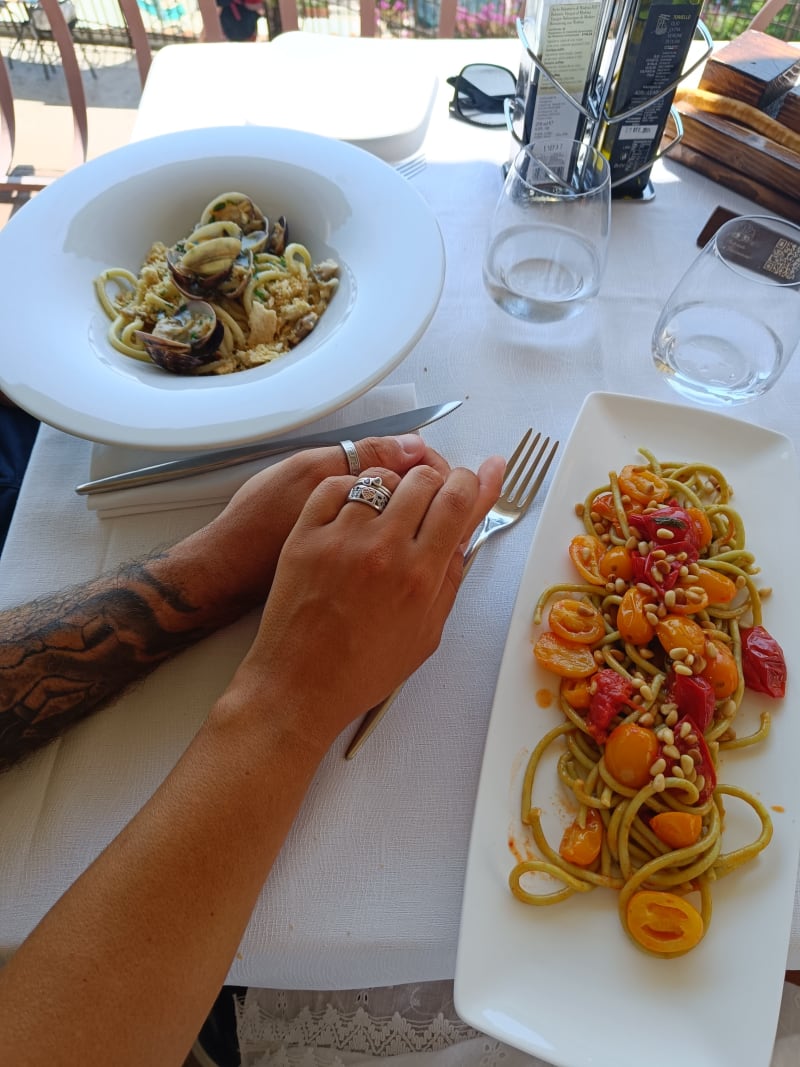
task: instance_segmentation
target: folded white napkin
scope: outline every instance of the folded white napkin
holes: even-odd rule
[[[245,481],[260,470],[285,457],[277,456],[240,464],[227,468],[153,485],[86,495],[87,507],[103,518],[226,503]],[[411,409],[416,405],[416,391],[413,383],[388,386],[379,386],[330,415],[306,426],[291,435],[297,436],[328,430]],[[185,456],[186,452],[180,453],[156,452],[95,443],[91,453],[89,481]]]

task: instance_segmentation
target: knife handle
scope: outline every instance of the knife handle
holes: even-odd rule
[[[219,452],[173,460],[77,485],[74,491],[80,495],[109,492],[118,489],[139,487],[171,481],[289,452],[304,449],[328,446],[339,442],[339,436],[331,436],[324,439],[306,440],[299,439],[286,441],[276,445],[245,446],[223,453]]]

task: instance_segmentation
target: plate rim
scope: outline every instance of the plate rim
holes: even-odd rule
[[[567,488],[576,475],[564,466],[571,462],[582,432],[592,413],[608,408],[616,410],[634,404],[662,416],[679,411],[685,416],[701,419],[703,424],[718,427],[725,426],[730,433],[739,428],[780,448],[796,484],[800,481],[797,452],[792,441],[783,433],[719,412],[627,394],[598,391],[586,395],[576,417],[548,490],[520,579],[502,657],[486,735],[486,741],[479,778],[468,850],[455,971],[454,998],[457,1012],[464,1021],[506,1043],[561,1067],[587,1067],[605,1062],[602,1057],[575,1058],[574,1052],[548,1044],[545,1026],[532,1045],[530,1038],[531,1023],[525,1031],[526,1023],[506,1015],[496,1005],[492,1006],[493,1015],[476,1002],[481,980],[485,984],[493,980],[492,968],[482,956],[481,972],[476,982],[468,971],[467,954],[474,962],[477,931],[474,914],[480,879],[487,881],[486,869],[496,861],[499,849],[505,848],[507,874],[514,862],[506,843],[506,828],[511,813],[506,808],[503,825],[494,825],[493,839],[487,845],[480,822],[486,816],[487,798],[490,788],[496,798],[488,804],[490,816],[498,813],[505,802],[496,799],[498,793],[503,794],[502,781],[499,788],[489,754],[498,744],[503,755],[509,757],[509,752],[496,740],[499,733],[498,718],[504,714],[499,702],[500,686],[509,667],[509,658],[518,656],[522,620],[530,618],[533,605],[529,586],[537,574],[535,558],[540,540],[547,534],[547,517],[562,484]],[[770,984],[769,1009],[762,1017],[761,1031],[765,1065],[769,1062],[784,976],[782,968]],[[800,800],[790,809],[782,826],[782,840],[789,843],[791,853],[787,867],[795,872],[800,848]],[[788,944],[792,920],[796,876],[790,881],[785,874],[780,889],[783,908],[777,938],[785,948]],[[505,884],[499,892],[493,884],[494,897],[481,901],[482,915],[499,905],[504,914],[514,907],[520,908]],[[800,738],[800,723],[793,727],[788,697],[783,703],[783,714],[787,721],[787,736]],[[624,1058],[617,1046],[614,1050],[618,1067],[639,1064],[643,1048],[634,1049],[633,1058]],[[710,1057],[681,1061],[693,1065],[730,1063],[706,1049]],[[795,517],[800,516],[800,501],[796,494],[787,494],[787,509]],[[545,731],[545,725],[537,730],[534,725],[530,730],[529,749]],[[650,1051],[650,1064],[675,1062],[673,1056],[662,1061]],[[628,451],[633,456],[637,446],[648,442],[639,440],[634,443],[628,442]],[[569,519],[562,506],[559,513],[561,525],[566,525]],[[613,917],[621,943],[626,941],[614,913]],[[581,475],[582,483],[589,491],[591,476]],[[525,937],[526,947],[531,949],[531,936],[529,932]],[[671,967],[680,961],[655,961]],[[579,980],[574,988],[577,995],[583,989]],[[754,1061],[742,1061],[748,1067],[755,1067]],[[515,803],[517,794],[512,790],[510,801]],[[682,959],[691,961],[696,955],[692,953]],[[585,899],[571,898],[581,906]],[[771,848],[779,848],[778,843],[773,841]],[[569,907],[569,901],[556,907]],[[740,875],[733,874],[731,883]],[[512,638],[518,639],[512,648]]]
[[[187,396],[185,387],[149,390],[134,378],[130,404],[141,411],[151,399],[160,419],[129,418],[118,424],[101,410],[107,381],[116,412],[124,410],[118,398],[125,389],[92,351],[88,333],[94,311],[94,292],[87,293],[86,318],[76,317],[66,338],[93,364],[87,374],[87,390],[97,398],[90,404],[69,392],[65,398],[48,396],[40,378],[55,355],[38,355],[31,371],[20,358],[23,347],[21,327],[13,334],[0,357],[0,386],[14,402],[37,418],[68,434],[111,445],[148,449],[154,452],[226,447],[293,432],[357,399],[399,366],[426,331],[440,302],[446,271],[445,243],[438,220],[420,191],[377,156],[351,144],[317,134],[277,127],[228,126],[168,133],[122,145],[63,175],[16,215],[0,233],[0,248],[24,264],[33,258],[25,243],[64,213],[63,229],[99,193],[123,184],[130,170],[139,178],[187,159],[209,158],[216,166],[230,156],[257,164],[263,158],[287,166],[298,152],[305,167],[315,152],[328,162],[328,171],[317,171],[346,197],[362,196],[366,186],[377,189],[377,202],[358,199],[366,215],[356,215],[349,200],[347,227],[338,227],[364,253],[357,281],[374,295],[367,307],[357,300],[319,350],[334,354],[340,363],[323,371],[330,386],[323,397],[321,380],[315,387],[320,358],[315,351],[304,357],[305,369],[287,367],[288,376],[276,387],[280,372],[248,384],[245,416],[235,414],[236,401],[226,396],[243,396],[238,385],[210,388],[230,410],[222,419],[208,419],[209,401],[189,399],[178,426],[170,416],[167,394]],[[422,242],[425,255],[421,276],[403,298],[407,314],[401,324],[394,315],[395,330],[381,330],[374,284],[368,277],[376,246],[364,243],[365,221],[373,222],[388,201],[399,200],[401,217],[413,222],[411,229]],[[58,339],[43,325],[35,327],[30,348],[56,348]],[[6,308],[26,290],[21,280],[5,290]],[[68,267],[69,255],[56,238],[56,261]],[[377,243],[386,263],[399,258],[384,242]],[[393,220],[390,234],[396,238],[401,227]],[[355,362],[349,353],[360,352]]]

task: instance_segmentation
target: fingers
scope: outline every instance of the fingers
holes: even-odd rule
[[[436,553],[443,562],[468,540],[474,528],[499,496],[504,470],[504,460],[497,455],[483,462],[476,475],[462,467],[443,472],[426,464],[415,465],[403,476],[388,467],[374,466],[364,469],[359,478],[380,477],[382,484],[392,496],[383,511],[361,501],[348,499],[348,494],[357,479],[349,475],[327,478],[312,493],[300,517],[298,525],[326,525],[335,521],[355,527],[380,518],[387,534],[396,538],[420,536],[425,549]],[[381,448],[387,442],[398,443],[398,438],[371,439]]]
[[[422,543],[451,553],[465,542],[499,496],[504,470],[504,462],[500,456],[494,456],[483,462],[477,474],[463,468],[457,468],[451,471],[440,491],[432,501],[419,532],[419,538]]]
[[[477,474],[479,486],[471,521],[470,530],[474,529],[477,524],[482,521],[486,514],[499,498],[505,473],[506,462],[502,456],[495,455],[486,459],[479,468]]]
[[[379,438],[375,437],[365,438],[355,443],[363,473],[368,467],[382,467],[403,474],[421,463],[432,467],[444,476],[450,468],[442,456],[427,446],[423,439],[417,434],[406,434],[393,437]],[[345,461],[343,469],[347,469]]]
[[[311,495],[298,521],[298,526],[323,525],[333,522],[342,515],[343,521],[358,521],[370,517],[377,518],[379,514],[374,508],[361,502],[348,500],[348,493],[358,479],[349,475],[329,478],[322,482]],[[359,479],[367,477],[380,477],[383,484],[392,494],[400,482],[400,475],[386,468],[372,467],[362,471]],[[351,515],[351,511],[356,511],[356,515]]]

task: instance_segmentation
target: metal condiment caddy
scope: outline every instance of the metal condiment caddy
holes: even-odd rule
[[[546,47],[535,48],[531,35],[544,45],[543,14],[551,19],[558,0],[530,0],[525,18],[517,18],[517,33],[523,48],[516,96],[506,103],[506,117],[509,130],[518,146],[540,138],[539,129],[561,128],[557,135],[570,137],[563,129],[563,112],[552,119],[536,123],[537,100],[545,90],[554,100],[554,91],[575,110],[573,140],[582,140],[610,156],[612,164],[612,194],[643,203],[654,196],[652,182],[640,178],[648,173],[654,162],[682,140],[683,128],[679,111],[672,105],[668,112],[655,108],[655,113],[671,114],[677,133],[667,145],[660,145],[663,126],[651,125],[655,105],[673,95],[678,85],[706,62],[714,43],[704,23],[694,14],[690,27],[680,27],[693,0],[671,0],[598,0],[559,6],[558,37],[550,51],[570,67],[573,83],[576,77],[575,58],[578,51],[588,61],[581,99],[569,89],[543,58]],[[652,82],[640,86],[642,99],[634,105],[615,111],[615,99],[624,79],[631,96],[635,94],[631,81],[637,61],[647,73],[655,71]],[[650,95],[659,66],[665,69],[672,60],[681,72]],[[631,168],[615,177],[613,147],[620,143],[620,155],[635,160]],[[687,68],[683,69],[690,44],[699,37],[706,45],[702,55]],[[571,48],[566,32],[572,24],[584,38]],[[650,152],[646,161],[637,166],[636,153]],[[638,125],[629,121],[639,115],[648,117],[648,122]],[[586,38],[587,17],[593,37],[590,45]],[[642,42],[642,35],[649,30],[648,51]],[[528,13],[538,8],[539,22]],[[648,147],[648,138],[653,139],[652,152]],[[627,58],[631,62],[628,70],[623,67]]]

